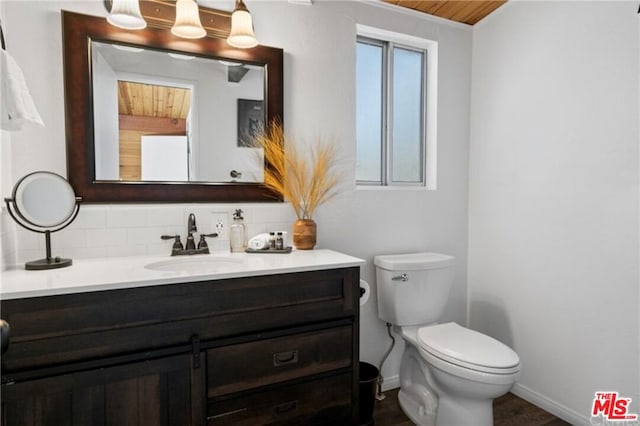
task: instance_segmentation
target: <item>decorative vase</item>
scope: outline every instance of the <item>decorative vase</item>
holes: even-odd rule
[[[299,250],[310,250],[314,248],[316,244],[317,228],[316,223],[311,219],[298,219],[293,225],[293,245]]]

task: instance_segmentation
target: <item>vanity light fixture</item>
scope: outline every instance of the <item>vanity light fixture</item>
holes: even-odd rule
[[[201,24],[198,6],[195,0],[177,0],[176,7],[176,18],[173,26],[170,31],[175,35],[179,37],[191,39],[196,39],[204,37],[206,35],[206,31]]]
[[[117,27],[133,30],[141,29],[145,28],[147,24],[141,14],[138,0],[112,0],[111,8],[109,14],[106,19],[111,24]]]
[[[255,36],[251,14],[242,0],[236,0],[236,6],[231,16],[231,30],[226,42],[233,47],[242,48],[251,48],[257,46],[258,42]]]
[[[176,0],[175,7],[175,20],[170,32],[178,37],[190,39],[197,39],[205,37],[208,33],[201,23],[199,6],[195,0]],[[230,46],[243,49],[255,47],[259,44],[255,36],[252,17],[243,0],[236,0],[235,8],[230,17],[231,28],[226,41]],[[140,0],[103,0],[108,12],[107,21],[114,26],[126,29],[134,30],[146,28],[147,24],[141,12]],[[149,16],[145,15],[153,24],[154,20]],[[155,0],[159,3],[169,3],[171,2]],[[228,13],[224,19],[229,19]],[[214,30],[213,35],[218,35]],[[209,31],[213,31],[209,25]],[[161,9],[156,8],[156,12]]]

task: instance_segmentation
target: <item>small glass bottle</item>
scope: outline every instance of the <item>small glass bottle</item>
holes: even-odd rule
[[[276,247],[276,237],[275,232],[269,232],[269,249],[275,249]]]
[[[284,247],[284,243],[283,236],[282,232],[277,232],[276,241],[276,249],[278,250],[282,250]]]
[[[245,226],[243,222],[242,209],[236,209],[233,218],[233,222],[230,228],[230,238],[231,252],[244,252],[246,248],[246,230]]]

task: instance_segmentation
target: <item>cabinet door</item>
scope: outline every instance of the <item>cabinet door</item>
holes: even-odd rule
[[[9,426],[62,426],[69,425],[106,426],[203,425],[205,421],[205,367],[192,368],[192,354],[186,354],[153,360],[35,380],[2,386],[2,426]]]

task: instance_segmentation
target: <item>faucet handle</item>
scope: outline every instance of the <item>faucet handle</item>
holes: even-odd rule
[[[162,235],[160,239],[165,240],[175,239],[172,249],[173,250],[183,250],[184,248],[182,243],[180,239],[180,235]]]
[[[208,247],[208,245],[205,239],[205,237],[216,237],[219,235],[216,233],[211,233],[209,234],[200,234],[200,239],[198,243],[197,248],[198,250],[203,249],[207,249]]]

